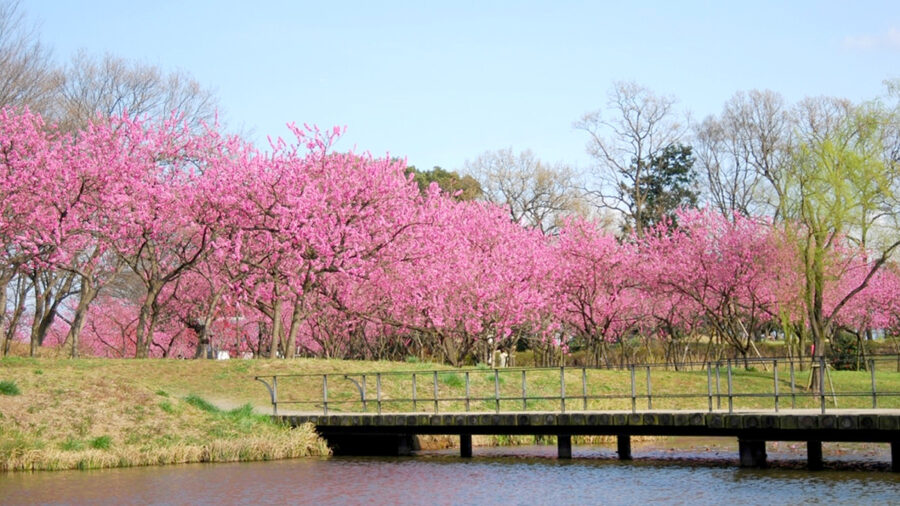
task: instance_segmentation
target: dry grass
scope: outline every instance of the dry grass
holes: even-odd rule
[[[174,361],[127,361],[6,358],[0,361],[0,380],[15,381],[22,394],[14,396],[0,396],[0,470],[80,469],[176,463],[266,460],[329,454],[328,448],[309,425],[293,429],[272,422],[268,416],[259,414],[245,401],[251,392],[241,392],[229,398],[225,384],[231,376],[221,363]],[[245,376],[234,384],[254,383]]]

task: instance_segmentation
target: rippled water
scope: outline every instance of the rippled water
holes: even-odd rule
[[[680,504],[741,503],[813,503],[839,501],[844,503],[895,504],[900,500],[900,475],[882,470],[890,465],[880,450],[858,452],[850,459],[826,454],[826,463],[838,468],[814,473],[802,470],[804,453],[789,447],[769,449],[773,467],[762,471],[736,468],[736,456],[727,444],[695,448],[669,448],[665,445],[633,448],[636,460],[625,464],[614,459],[614,450],[608,447],[574,447],[575,460],[557,461],[554,446],[475,448],[474,459],[461,460],[454,451],[425,452],[412,458],[330,458],[242,464],[209,464],[89,471],[0,474],[0,504],[219,504],[244,503],[267,504],[294,503],[335,504],[634,504],[651,502]]]

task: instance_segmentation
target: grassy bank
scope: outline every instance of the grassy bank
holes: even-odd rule
[[[329,450],[310,427],[292,429],[274,423],[249,401],[262,401],[261,388],[248,378],[249,363],[200,361],[27,359],[14,357],[0,360],[0,470],[41,470],[98,468],[177,463],[265,460],[327,454]],[[260,362],[256,366],[265,369],[267,364]]]

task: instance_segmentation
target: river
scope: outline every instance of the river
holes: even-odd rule
[[[888,472],[890,457],[885,445],[866,445],[825,447],[826,471],[806,472],[802,445],[769,446],[771,468],[761,470],[738,469],[735,444],[730,441],[684,439],[633,445],[634,462],[618,462],[610,446],[575,446],[572,461],[557,461],[555,445],[492,448],[476,447],[472,459],[461,460],[454,450],[420,452],[417,456],[397,458],[313,458],[288,461],[229,464],[203,464],[87,471],[0,474],[0,504],[285,504],[601,504],[641,504],[645,503],[700,504],[728,503],[787,504],[836,502],[854,504],[897,504],[900,500],[900,474]]]

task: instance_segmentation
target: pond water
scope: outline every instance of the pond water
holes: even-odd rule
[[[0,504],[272,504],[295,503],[326,504],[638,504],[650,502],[679,504],[744,503],[816,503],[837,501],[856,504],[896,504],[900,499],[900,474],[888,472],[890,456],[884,445],[859,446],[848,449],[826,446],[826,471],[806,472],[804,445],[769,447],[771,468],[762,470],[738,469],[735,443],[711,440],[677,441],[633,446],[634,462],[615,461],[615,449],[608,446],[575,446],[572,461],[557,461],[555,445],[491,448],[475,447],[473,459],[460,459],[455,450],[427,451],[412,457],[390,458],[335,457],[238,464],[204,464],[105,470],[0,474]]]

